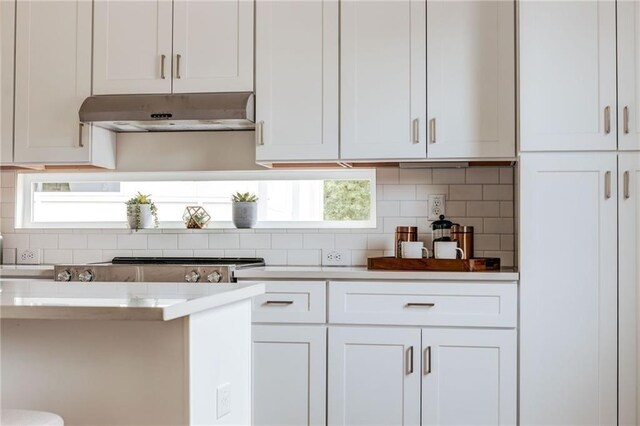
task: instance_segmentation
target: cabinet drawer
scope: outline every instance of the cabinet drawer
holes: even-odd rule
[[[413,283],[387,282],[382,283],[338,282],[331,282],[329,288],[329,323],[396,325],[490,327],[517,327],[517,285],[513,283],[496,284],[486,283]]]
[[[325,291],[326,283],[322,281],[265,281],[266,293],[253,298],[253,323],[326,323],[326,296]]]

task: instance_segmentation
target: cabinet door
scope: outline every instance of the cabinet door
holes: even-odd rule
[[[618,122],[618,149],[623,150],[640,150],[640,56],[640,3],[636,1],[618,1],[617,5],[618,65],[618,113],[621,118]]]
[[[619,204],[619,303],[619,425],[640,425],[640,394],[637,389],[640,382],[640,269],[638,265],[638,259],[640,255],[640,154],[634,153],[624,153],[619,156]]]
[[[256,113],[257,117],[256,136],[256,159],[260,161],[279,160],[337,160],[338,153],[338,2],[334,0],[299,1],[295,0],[278,1],[258,0],[256,6]]]
[[[616,148],[616,39],[615,14],[616,2],[607,0],[588,1],[520,1],[519,6],[520,109],[521,151],[566,151],[611,150]]]
[[[426,158],[426,21],[425,2],[413,0],[393,0],[371,1],[341,1],[341,159],[379,159]]]
[[[81,103],[91,94],[91,65],[92,3],[83,0],[65,1],[17,1],[16,42],[15,117],[15,163],[71,164],[88,162],[91,155],[91,126],[81,126],[77,117]]]
[[[172,0],[101,0],[95,2],[94,25],[93,93],[97,95],[102,94],[162,93],[170,93],[172,78]]]
[[[275,325],[273,326],[253,326],[253,425],[287,425],[296,426],[325,424],[326,396],[326,326],[289,326]]]
[[[420,350],[421,338],[419,329],[330,327],[329,331],[328,388],[328,425],[418,425],[420,421]]]
[[[175,65],[173,76],[173,93],[228,92],[253,91],[253,2],[246,0],[207,1],[197,0],[175,0],[174,5],[173,49]]]
[[[515,68],[514,1],[427,1],[427,108],[430,130],[427,154],[429,158],[482,158],[515,157]]]
[[[517,335],[515,330],[441,329],[425,329],[422,335],[423,354],[422,379],[422,425],[516,425],[517,407]]]
[[[13,114],[14,60],[14,44],[15,40],[14,36],[15,24],[15,0],[4,0],[0,2],[0,115],[0,165],[7,165],[13,163]]]
[[[525,425],[559,424],[564,425],[611,425],[617,422],[617,205],[616,153],[554,153],[550,154],[525,154],[521,156],[520,289],[520,424]]]

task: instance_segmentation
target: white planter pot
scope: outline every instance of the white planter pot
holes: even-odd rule
[[[243,229],[250,228],[254,227],[257,222],[257,202],[232,202],[232,219],[234,224],[236,228]]]
[[[155,223],[154,218],[151,211],[151,205],[147,204],[143,204],[136,206],[127,207],[127,218],[130,229],[136,229],[136,210],[139,206],[139,229],[150,229],[155,227]],[[131,214],[128,212],[132,210]]]

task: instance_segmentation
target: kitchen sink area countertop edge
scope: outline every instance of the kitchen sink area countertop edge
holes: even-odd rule
[[[210,285],[179,283],[152,283],[106,282],[86,284],[82,283],[62,283],[40,279],[10,278],[0,278],[0,319],[43,319],[168,321],[254,297],[265,292],[265,284],[258,282],[248,282],[219,285]]]

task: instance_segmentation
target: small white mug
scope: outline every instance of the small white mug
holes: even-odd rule
[[[423,258],[423,253],[426,253],[426,257],[428,257],[428,250],[424,246],[423,242],[417,241],[412,242],[406,241],[401,242],[401,250],[402,258],[419,259]]]
[[[459,244],[455,241],[435,241],[434,244],[434,257],[437,259],[458,259],[458,253],[460,253],[460,258],[464,258],[464,251],[456,245]]]

